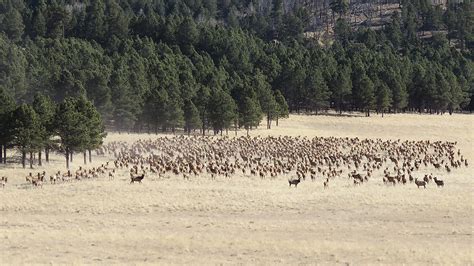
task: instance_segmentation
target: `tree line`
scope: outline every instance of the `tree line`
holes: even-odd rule
[[[7,149],[14,148],[21,152],[21,163],[25,169],[28,154],[30,168],[33,168],[35,157],[38,165],[42,166],[42,157],[44,153],[46,162],[49,162],[50,151],[57,151],[65,154],[67,168],[69,169],[69,163],[73,158],[73,153],[83,153],[85,165],[87,161],[87,152],[89,156],[89,162],[92,162],[91,150],[99,148],[102,144],[103,139],[106,135],[104,126],[100,115],[91,102],[84,97],[68,97],[58,104],[54,103],[49,97],[42,94],[36,94],[31,104],[22,103],[17,105],[15,101],[5,90],[0,87],[0,129],[0,163],[7,164]]]
[[[327,26],[312,23],[315,14],[300,1],[273,0],[223,1],[208,0],[196,1],[102,0],[86,1],[44,0],[0,0],[0,86],[18,103],[32,103],[35,94],[47,95],[56,103],[72,97],[86,97],[97,109],[108,128],[120,131],[174,131],[179,128],[189,132],[194,130],[220,132],[236,128],[250,129],[259,125],[265,116],[267,128],[290,112],[318,112],[332,108],[341,112],[358,110],[370,115],[372,110],[380,113],[413,111],[438,113],[471,110],[474,79],[472,58],[473,36],[473,15],[471,1],[449,3],[445,9],[434,6],[427,0],[407,1],[386,1],[400,3],[400,12],[393,13],[388,23],[380,28],[362,25],[354,26],[348,15],[354,6],[346,1],[324,1],[328,8],[320,7],[333,22],[334,37],[327,44],[305,37],[305,32]]]

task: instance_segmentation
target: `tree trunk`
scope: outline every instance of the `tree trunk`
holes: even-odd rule
[[[91,149],[90,151],[90,149],[88,150],[89,154],[89,162],[92,163]]]
[[[45,156],[46,162],[49,162],[49,149],[47,146],[45,149]]]
[[[22,167],[25,168],[26,168],[26,151],[22,151]]]
[[[42,166],[42,153],[41,148],[38,153],[38,165],[41,166]]]
[[[66,148],[66,168],[69,169],[69,150],[70,149]]]
[[[71,150],[70,155],[70,162],[73,162],[73,153]]]
[[[7,158],[7,147],[5,144],[3,147],[3,163],[6,164]]]
[[[276,116],[276,125],[278,128],[279,124],[279,116]]]
[[[30,152],[30,157],[29,161],[30,165],[30,169],[33,169],[33,160],[34,162],[33,156],[33,152]]]
[[[3,145],[0,145],[0,164],[3,163]]]
[[[88,164],[87,163],[87,153],[85,150],[83,153],[83,158],[84,156],[83,160],[84,158],[84,165]]]

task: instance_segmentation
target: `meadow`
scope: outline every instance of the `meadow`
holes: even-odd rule
[[[381,176],[375,176],[368,182],[356,187],[344,178],[335,179],[326,190],[321,182],[304,181],[295,188],[289,188],[286,175],[263,179],[240,175],[212,180],[206,175],[186,180],[177,177],[158,179],[147,175],[141,184],[130,184],[128,172],[119,172],[113,181],[103,178],[52,185],[45,183],[42,188],[34,188],[25,182],[25,176],[30,172],[48,172],[64,171],[64,156],[54,155],[50,163],[32,170],[22,169],[20,164],[0,165],[0,176],[9,176],[8,184],[0,192],[0,264],[61,264],[65,263],[90,264],[130,263],[135,264],[320,264],[453,264],[468,265],[473,263],[472,248],[473,205],[472,196],[472,173],[474,116],[468,115],[437,115],[394,114],[383,117],[342,116],[329,115],[315,116],[293,115],[270,130],[262,128],[249,132],[253,136],[357,137],[363,139],[437,140],[454,142],[471,165],[448,173],[443,169],[426,169],[444,180],[445,186],[441,188],[430,182],[425,190],[412,183],[394,186],[384,184]],[[109,133],[106,142],[117,141],[133,142],[139,139],[155,139],[164,135]],[[94,156],[93,167],[114,160],[112,156]],[[81,166],[82,156],[76,155],[71,166],[75,169]],[[246,131],[240,131],[237,136],[245,135]]]

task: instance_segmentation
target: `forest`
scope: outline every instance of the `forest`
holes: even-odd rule
[[[430,0],[367,0],[363,1],[329,0],[302,1],[298,0],[90,0],[0,0],[0,129],[0,143],[4,148],[16,146],[25,153],[47,149],[52,136],[60,136],[63,151],[88,151],[100,144],[105,128],[121,132],[195,131],[220,133],[237,128],[250,129],[259,126],[264,118],[267,128],[292,112],[315,114],[331,109],[339,111],[363,111],[368,117],[372,113],[415,112],[440,113],[473,110],[474,75],[473,62],[474,33],[473,29],[474,15],[472,1],[447,1],[444,5]],[[67,140],[67,130],[75,130],[82,139]],[[26,132],[37,137],[18,137]]]

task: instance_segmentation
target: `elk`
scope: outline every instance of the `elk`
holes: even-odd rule
[[[300,182],[301,181],[301,177],[299,177],[296,179],[288,180],[289,184],[289,187],[291,187],[291,185],[294,185],[295,189]]]
[[[130,185],[131,184],[135,182],[141,183],[141,182],[143,179],[145,174],[144,174],[137,176],[133,176],[132,174],[131,179]]]
[[[444,187],[444,181],[442,180],[437,179],[437,177],[434,177],[434,180],[438,187]]]
[[[420,186],[423,186],[426,190],[426,182],[424,181],[418,181],[417,177],[416,179],[415,177],[415,183],[419,189]]]
[[[8,180],[7,177],[1,177],[0,180],[0,186],[2,186],[2,188],[5,188],[6,184]]]

